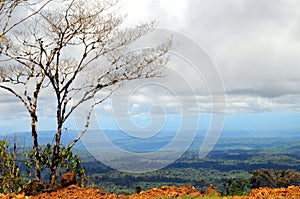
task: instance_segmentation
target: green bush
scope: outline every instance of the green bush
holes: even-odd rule
[[[0,193],[5,193],[18,192],[22,190],[26,184],[26,182],[25,178],[21,175],[19,167],[16,162],[17,153],[16,148],[16,143],[14,143],[14,151],[12,152],[9,151],[9,147],[10,147],[7,139],[0,141]]]
[[[59,167],[57,170],[57,176],[61,176],[63,172],[67,172],[72,171],[76,173],[77,175],[81,180],[81,185],[83,185],[85,177],[85,169],[81,167],[81,158],[77,155],[73,154],[69,149],[68,151],[66,147],[62,147],[60,148],[59,163]],[[40,155],[41,171],[49,170],[51,166],[51,157],[53,154],[53,149],[50,143],[46,144],[48,145],[42,147],[41,150]],[[35,151],[31,150],[28,152],[23,152],[23,154],[27,159],[24,164],[27,168],[26,170],[28,175],[31,176],[32,174],[32,169],[34,166],[34,152]]]
[[[234,180],[231,178],[230,178],[227,183],[223,183],[224,188],[225,186],[226,194],[224,195],[229,196],[247,196],[251,190],[251,184],[249,180],[245,179],[240,179]]]

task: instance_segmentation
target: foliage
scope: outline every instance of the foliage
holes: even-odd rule
[[[85,170],[81,165],[81,158],[65,147],[61,147],[60,153],[59,156],[59,166],[57,170],[58,174],[58,176],[61,176],[63,172],[67,172],[72,171],[76,173],[77,175],[81,180],[81,184],[83,184],[85,177]],[[51,166],[51,155],[53,154],[53,150],[52,146],[49,143],[45,146],[43,146],[39,154],[40,154],[41,171],[49,170]],[[29,176],[33,175],[32,174],[32,168],[34,165],[34,152],[35,151],[31,150],[28,152],[23,152],[24,156],[29,159],[24,163],[27,168],[26,170]]]
[[[14,143],[14,151],[12,152],[9,151],[9,144],[7,139],[0,141],[0,193],[4,193],[19,192],[25,186],[26,182],[25,178],[21,175],[19,166],[17,165],[16,158],[17,154],[16,147],[16,143]]]
[[[203,194],[205,192],[204,188],[205,184],[205,180],[201,179],[200,178],[199,184],[200,192]]]
[[[232,196],[236,195],[239,196],[243,196],[248,195],[251,189],[250,187],[251,187],[250,181],[246,179],[242,179],[234,180],[231,178],[230,178],[227,183],[223,183],[225,190],[227,196]]]
[[[141,192],[142,190],[143,189],[139,186],[136,186],[135,189],[137,194]]]
[[[299,184],[300,180],[300,173],[294,170],[289,169],[289,170],[266,169],[265,169],[260,169],[249,172],[254,175],[252,179],[253,188],[262,187],[262,186],[267,187],[276,188],[285,187],[285,188],[291,185],[294,185]]]
[[[220,142],[210,154],[204,159],[198,159],[198,151],[192,148],[185,153],[182,157],[172,164],[165,168],[156,171],[143,174],[130,174],[111,169],[98,162],[85,152],[79,151],[83,161],[82,163],[86,170],[87,176],[92,179],[94,187],[98,187],[116,193],[123,193],[123,191],[135,193],[135,187],[140,186],[144,191],[155,187],[159,187],[164,185],[177,186],[188,184],[195,186],[200,191],[205,190],[210,183],[213,183],[218,191],[227,194],[223,183],[227,183],[231,177],[234,181],[245,180],[251,184],[245,187],[244,191],[255,188],[255,183],[250,179],[254,176],[248,172],[264,168],[282,170],[286,170],[293,169],[299,172],[300,156],[300,137],[294,137],[290,139],[272,138],[272,143],[270,143],[270,138],[232,138],[224,140],[221,138]],[[157,161],[163,160],[166,154],[162,152]],[[279,160],[283,157],[289,157],[288,161],[285,159]],[[238,189],[238,184],[236,188],[231,190]],[[240,192],[240,195],[245,194]]]

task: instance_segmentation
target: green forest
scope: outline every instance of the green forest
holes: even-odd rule
[[[294,142],[295,139],[273,138],[228,138],[221,139],[215,148],[205,159],[198,159],[198,151],[193,148],[186,152],[182,157],[172,164],[167,167],[157,171],[143,174],[135,174],[120,172],[109,168],[98,162],[92,158],[84,157],[83,167],[85,167],[90,185],[104,189],[107,191],[118,193],[135,193],[136,186],[146,190],[155,187],[159,187],[165,185],[178,185],[191,184],[201,191],[205,190],[212,182],[215,185],[216,189],[225,195],[246,195],[251,189],[263,186],[270,187],[286,187],[290,185],[294,185],[300,182],[299,174],[300,152],[300,142]]]
[[[203,192],[210,184],[214,184],[216,189],[223,195],[246,195],[253,189],[260,187],[270,187],[274,188],[283,187],[287,187],[291,185],[298,185],[300,181],[299,165],[300,161],[300,143],[298,138],[284,138],[221,138],[213,151],[210,152],[207,157],[200,159],[198,155],[197,145],[195,144],[177,160],[173,163],[162,169],[151,172],[138,174],[134,173],[122,172],[108,167],[95,159],[88,151],[81,148],[75,148],[69,152],[62,150],[67,158],[61,160],[60,169],[60,175],[67,171],[74,171],[81,180],[77,181],[79,185],[91,188],[98,188],[111,193],[126,194],[130,194],[149,189],[166,185],[173,186],[178,186],[188,184],[195,186],[199,191]],[[28,150],[19,146],[15,139],[9,139],[1,142],[0,151],[1,165],[0,163],[1,189],[1,193],[15,192],[19,191],[34,180],[32,173],[32,150]],[[49,163],[47,155],[51,147],[46,145],[41,152],[43,160],[43,181],[46,181],[49,174]]]

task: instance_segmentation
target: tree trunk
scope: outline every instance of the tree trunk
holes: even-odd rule
[[[55,143],[53,151],[52,160],[51,159],[52,163],[50,169],[50,185],[54,185],[56,181],[56,174],[57,168],[59,164],[61,158],[59,153],[60,151],[60,144],[62,129],[61,111],[61,107],[59,103],[57,110],[57,130],[55,138]]]
[[[49,181],[50,185],[54,185],[56,181],[56,166],[51,166],[50,171],[50,180]]]
[[[34,158],[34,162],[36,171],[35,175],[35,179],[39,181],[41,180],[41,176],[40,161],[39,153],[38,148],[39,145],[38,144],[37,126],[37,116],[35,111],[32,111],[31,114],[31,124],[32,136],[33,142]]]

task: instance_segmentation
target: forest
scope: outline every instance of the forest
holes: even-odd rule
[[[288,138],[226,138],[220,139],[214,149],[205,159],[198,159],[198,152],[194,144],[180,159],[165,168],[152,172],[141,174],[137,174],[122,172],[107,167],[93,158],[86,153],[82,155],[83,161],[82,165],[86,168],[87,180],[89,186],[99,187],[107,191],[118,193],[134,193],[137,187],[144,190],[165,185],[179,185],[190,184],[201,190],[205,190],[212,182],[217,189],[224,194],[231,188],[232,194],[245,195],[252,189],[260,186],[277,187],[282,187],[300,183],[299,173],[300,152],[300,145],[299,138]],[[260,177],[269,175],[270,179]],[[282,180],[287,183],[282,185]]]
[[[201,193],[212,184],[222,195],[246,195],[253,189],[261,187],[270,187],[274,188],[283,187],[287,187],[291,185],[299,185],[300,181],[300,171],[299,167],[300,159],[300,137],[267,137],[263,138],[245,137],[240,138],[232,137],[221,137],[212,151],[204,158],[199,158],[199,142],[195,141],[191,146],[181,157],[171,164],[163,168],[151,172],[141,173],[124,172],[108,167],[96,159],[81,143],[71,151],[67,152],[63,146],[62,151],[67,158],[63,158],[60,165],[59,176],[68,171],[74,171],[77,175],[78,179],[78,184],[89,188],[99,188],[107,192],[121,194],[132,194],[140,191],[163,186],[179,186],[189,184],[196,187]],[[3,193],[13,191],[19,191],[34,180],[33,175],[34,171],[32,157],[33,159],[32,149],[21,144],[26,142],[25,138],[14,138],[10,137],[6,142],[3,136],[4,141],[0,142],[1,161],[0,168],[2,182],[0,191]],[[43,164],[41,168],[43,172],[42,179],[45,183],[48,179],[49,171],[49,151],[52,145],[46,144],[42,146],[41,155]],[[149,162],[149,165],[158,164],[169,154],[161,154],[155,162]],[[121,143],[128,144],[128,140],[118,141]]]

